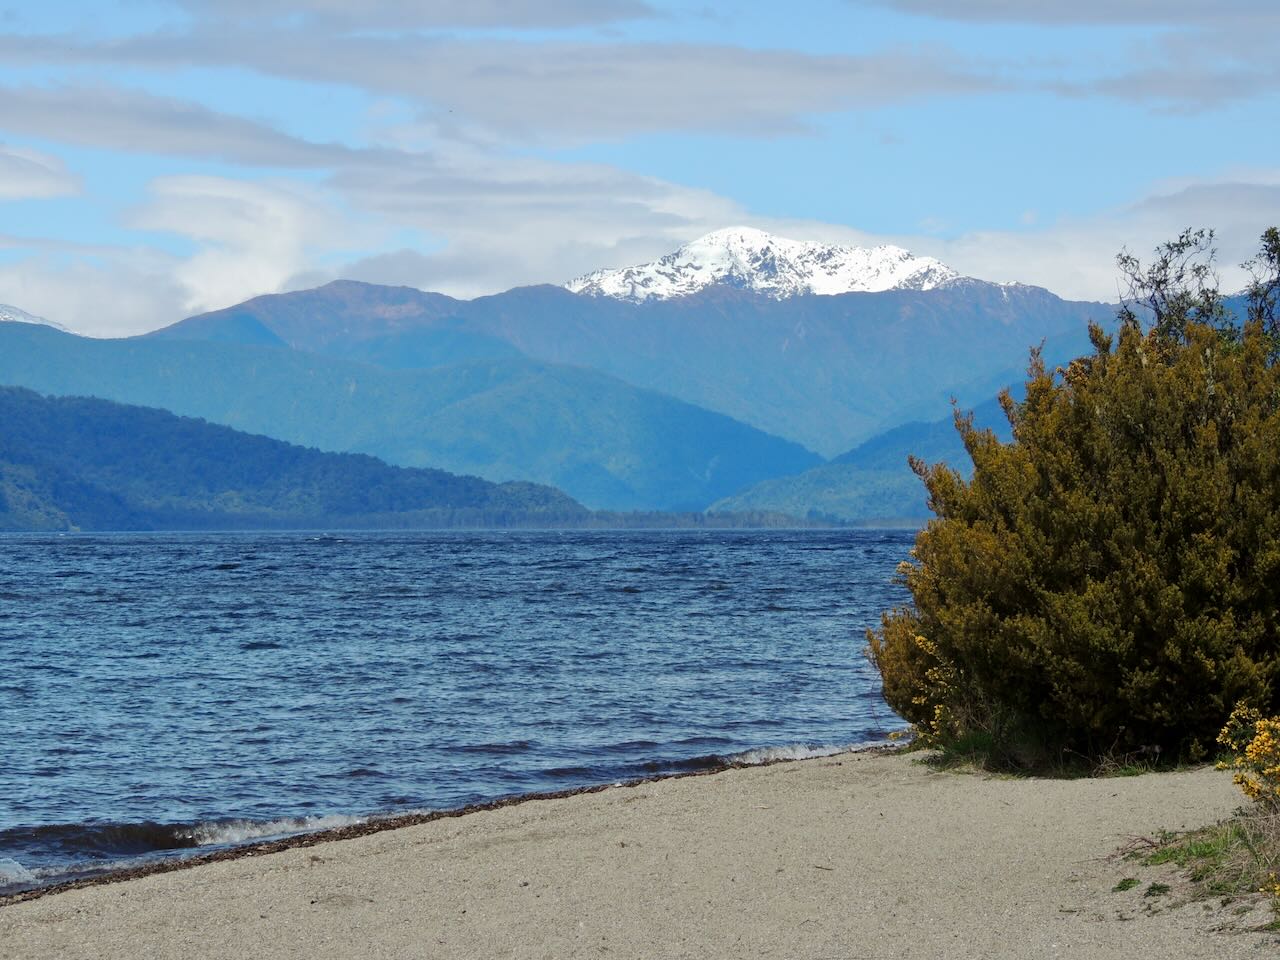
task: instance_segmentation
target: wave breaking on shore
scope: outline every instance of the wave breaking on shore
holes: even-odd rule
[[[0,831],[0,849],[29,848],[34,844],[56,846],[64,857],[60,864],[46,867],[25,864],[11,856],[0,857],[0,898],[25,898],[49,891],[178,868],[194,862],[241,856],[253,850],[276,849],[351,836],[540,799],[551,799],[658,780],[703,775],[737,767],[759,766],[887,747],[888,740],[844,744],[799,743],[757,748],[726,755],[707,755],[676,762],[654,763],[644,777],[583,785],[562,791],[511,795],[449,810],[410,810],[368,815],[337,814],[257,820],[239,818],[180,824],[157,823],[53,825]]]

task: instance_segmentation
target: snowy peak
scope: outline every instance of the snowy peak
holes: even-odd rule
[[[655,261],[621,269],[602,269],[578,278],[564,285],[572,292],[635,301],[682,297],[716,284],[748,289],[779,299],[804,294],[832,295],[853,292],[878,292],[895,289],[929,290],[960,278],[955,271],[933,258],[914,256],[900,247],[885,245],[869,248],[836,246],[813,241],[790,240],[747,227],[736,227],[715,231]]]
[[[43,318],[28,313],[10,305],[0,304],[0,322],[16,322],[49,326],[64,332],[69,332],[61,325]]]

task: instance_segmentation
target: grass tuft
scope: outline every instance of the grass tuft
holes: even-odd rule
[[[1153,866],[1172,864],[1184,870],[1200,897],[1221,897],[1229,899],[1274,891],[1274,877],[1280,870],[1280,815],[1266,810],[1246,810],[1232,820],[1183,834],[1162,834],[1149,852],[1139,855],[1143,863]]]

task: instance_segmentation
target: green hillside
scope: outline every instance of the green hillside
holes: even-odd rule
[[[922,519],[928,517],[924,485],[908,466],[908,456],[918,457],[929,463],[945,462],[967,476],[973,467],[955,428],[952,416],[933,421],[908,423],[876,436],[830,462],[794,476],[769,479],[713,505],[712,509],[730,512],[751,511],[772,511],[804,518],[849,522]],[[973,409],[976,424],[993,429],[1002,440],[1010,438],[1009,423],[994,398]]]
[[[589,512],[557,490],[526,483],[497,484],[436,470],[395,468],[368,456],[329,454],[159,411],[86,398],[48,398],[20,388],[0,388],[0,530],[63,529],[173,529],[504,526],[543,526],[582,522]]]

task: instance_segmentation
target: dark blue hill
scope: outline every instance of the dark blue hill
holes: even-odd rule
[[[528,483],[494,484],[437,470],[397,468],[369,456],[326,453],[160,411],[87,398],[49,398],[21,388],[0,387],[0,529],[183,529],[504,526],[547,526],[580,522],[588,511],[557,490]]]

